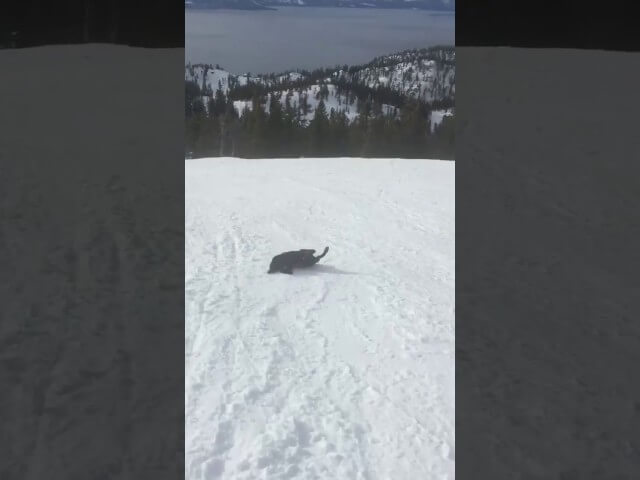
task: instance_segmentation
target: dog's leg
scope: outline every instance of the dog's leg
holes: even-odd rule
[[[290,274],[290,275],[293,274],[293,270],[291,265],[286,265],[281,268],[281,273]]]

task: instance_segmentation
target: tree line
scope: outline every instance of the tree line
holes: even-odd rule
[[[351,122],[345,112],[326,107],[329,91],[327,85],[322,85],[316,95],[317,105],[312,117],[309,121],[310,109],[305,95],[300,95],[299,104],[291,100],[291,88],[288,95],[256,82],[236,87],[225,94],[220,87],[205,105],[200,87],[196,83],[187,81],[185,88],[186,152],[194,156],[237,156],[246,158],[348,156],[378,157],[433,158],[454,159],[454,118],[448,116],[432,131],[429,119],[432,105],[402,96],[386,87],[373,89],[361,85],[335,82],[335,91],[359,115]],[[250,106],[239,113],[233,102],[244,98],[251,93]],[[394,105],[398,107],[383,111],[383,104]],[[448,108],[447,102],[438,102],[437,108]],[[300,93],[303,87],[297,86]]]

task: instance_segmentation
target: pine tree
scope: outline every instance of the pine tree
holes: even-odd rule
[[[226,105],[227,101],[225,95],[220,87],[216,92],[215,98],[213,102],[213,111],[210,111],[210,114],[217,116],[223,115],[226,109]]]
[[[326,147],[328,119],[326,108],[324,101],[320,100],[314,113],[314,117],[309,126],[311,139],[311,146],[312,154],[316,153],[321,156],[327,149]]]
[[[283,133],[284,133],[284,126],[285,122],[282,107],[280,100],[280,96],[274,93],[270,95],[268,123],[269,137],[270,150],[274,150],[281,146]]]
[[[196,98],[193,102],[193,115],[196,116],[204,116],[206,113],[206,109],[203,101],[202,98]]]

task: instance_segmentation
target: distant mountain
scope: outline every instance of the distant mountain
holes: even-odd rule
[[[455,0],[189,0],[185,2],[185,8],[210,8],[214,9],[218,8],[251,10],[268,9],[279,6],[298,6],[359,8],[408,9],[417,9],[452,12],[455,11]]]

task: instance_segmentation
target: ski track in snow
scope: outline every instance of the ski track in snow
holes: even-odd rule
[[[247,160],[225,158],[190,160],[185,163],[186,269],[185,384],[186,444],[186,479],[454,479],[454,162],[424,160],[321,159]],[[314,269],[295,271],[293,276],[265,274],[272,255],[301,247],[321,250],[328,244],[330,252]]]

